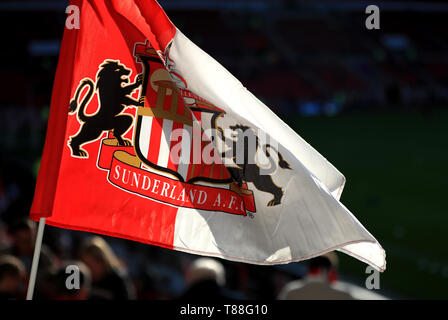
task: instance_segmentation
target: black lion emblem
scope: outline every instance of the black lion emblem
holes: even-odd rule
[[[238,184],[240,188],[245,182],[252,182],[258,190],[270,193],[275,197],[268,202],[267,206],[274,206],[280,204],[283,196],[283,192],[282,188],[276,185],[273,181],[271,175],[261,174],[261,168],[256,164],[255,155],[260,145],[259,140],[255,133],[250,127],[242,125],[237,125],[228,127],[235,133],[236,140],[234,140],[231,149],[233,151],[232,158],[235,163],[238,167],[227,167],[228,171]],[[270,156],[269,149],[272,149],[276,151],[278,156],[278,164],[280,168],[287,169],[291,169],[289,164],[285,161],[283,157],[275,148],[268,144],[263,146],[263,150],[272,165],[275,165]],[[225,157],[228,153],[223,151],[222,156]],[[222,130],[218,130],[222,135]]]
[[[71,136],[68,144],[72,151],[72,156],[84,157],[88,157],[88,153],[80,147],[85,143],[96,140],[104,131],[112,131],[120,146],[130,146],[132,142],[123,138],[124,133],[129,129],[133,121],[133,117],[129,115],[121,114],[126,106],[141,106],[142,103],[128,96],[142,84],[142,76],[140,73],[136,78],[135,83],[128,84],[131,71],[118,61],[112,60],[105,60],[101,65],[97,76],[96,87],[93,81],[88,78],[82,80],[76,91],[75,96],[70,102],[69,113],[77,112],[78,119],[83,123],[77,135]],[[97,112],[91,115],[85,115],[85,107],[90,101],[94,93],[95,89],[98,90],[99,104]],[[78,102],[79,96],[85,86],[90,87],[79,107]]]

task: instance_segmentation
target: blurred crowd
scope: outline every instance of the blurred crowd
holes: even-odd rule
[[[212,301],[220,300],[275,299],[287,300],[304,299],[330,299],[334,300],[361,299],[381,299],[385,298],[370,291],[338,280],[337,255],[332,252],[301,263],[293,263],[281,266],[258,266],[198,256],[142,244],[117,238],[103,237],[85,232],[61,229],[46,226],[44,241],[41,250],[34,294],[34,300],[163,300],[170,299]],[[0,299],[25,300],[30,273],[36,236],[36,223],[24,217],[9,224],[2,223],[0,229]]]

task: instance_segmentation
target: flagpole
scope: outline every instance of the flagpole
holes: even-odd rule
[[[40,218],[39,223],[37,235],[35,245],[30,276],[27,293],[26,300],[32,300],[35,284],[38,266],[40,255],[42,242],[45,223],[46,218]]]

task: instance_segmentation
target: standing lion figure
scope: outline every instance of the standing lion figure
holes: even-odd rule
[[[104,131],[112,131],[120,146],[129,146],[132,144],[129,140],[122,138],[132,124],[133,118],[131,115],[121,114],[126,106],[142,106],[142,102],[138,101],[129,96],[142,84],[142,74],[137,75],[135,83],[130,83],[129,76],[131,71],[118,61],[112,60],[105,60],[100,66],[97,78],[96,85],[91,79],[87,78],[82,80],[76,91],[75,96],[70,102],[69,111],[70,114],[77,112],[77,116],[82,124],[80,129],[77,134],[71,136],[68,144],[72,151],[72,155],[85,158],[88,157],[88,153],[80,146],[97,139],[102,135]],[[98,109],[96,113],[89,115],[85,115],[85,109],[97,89],[99,102]],[[79,104],[79,97],[85,86],[88,86],[88,91],[85,96]]]
[[[283,157],[281,153],[269,144],[261,145],[258,137],[252,128],[239,124],[229,127],[235,134],[236,141],[234,140],[229,151],[233,161],[238,167],[226,166],[233,179],[236,181],[239,187],[248,182],[252,182],[258,190],[269,193],[273,195],[273,199],[268,202],[266,206],[274,206],[280,204],[284,193],[282,188],[274,183],[271,175],[262,174],[260,167],[256,164],[255,155],[258,149],[261,148],[273,166],[274,163],[271,157],[269,150],[276,151],[278,159],[278,166],[282,169],[292,170],[289,164]],[[222,157],[228,156],[228,152],[223,152]],[[222,129],[217,130],[222,134]],[[251,142],[254,145],[250,146]]]

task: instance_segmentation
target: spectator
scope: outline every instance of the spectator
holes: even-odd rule
[[[134,289],[129,279],[126,271],[121,265],[115,254],[103,238],[95,236],[86,240],[81,249],[81,259],[90,269],[92,280],[92,288],[91,299],[102,299],[123,300],[134,299]]]
[[[310,259],[308,273],[304,280],[295,280],[287,284],[280,293],[278,299],[281,300],[353,300],[353,297],[348,293],[335,285],[337,281],[336,265],[337,257],[333,251],[324,255]]]
[[[19,299],[23,297],[23,284],[25,273],[25,268],[23,264],[20,260],[13,256],[9,255],[0,256],[0,300]]]
[[[28,273],[30,272],[34,252],[34,248],[36,237],[36,232],[35,223],[27,218],[24,218],[11,224],[10,228],[8,230],[9,235],[11,238],[11,245],[0,249],[0,254],[7,254],[12,255],[20,259]],[[39,262],[39,271],[42,273],[52,268],[55,264],[55,259],[50,249],[44,244],[42,244]]]
[[[179,298],[182,300],[199,300],[203,301],[218,300],[240,300],[244,298],[240,294],[231,291],[225,288],[225,270],[222,264],[216,260],[209,258],[199,258],[192,263],[186,277],[188,288],[184,294]]]

